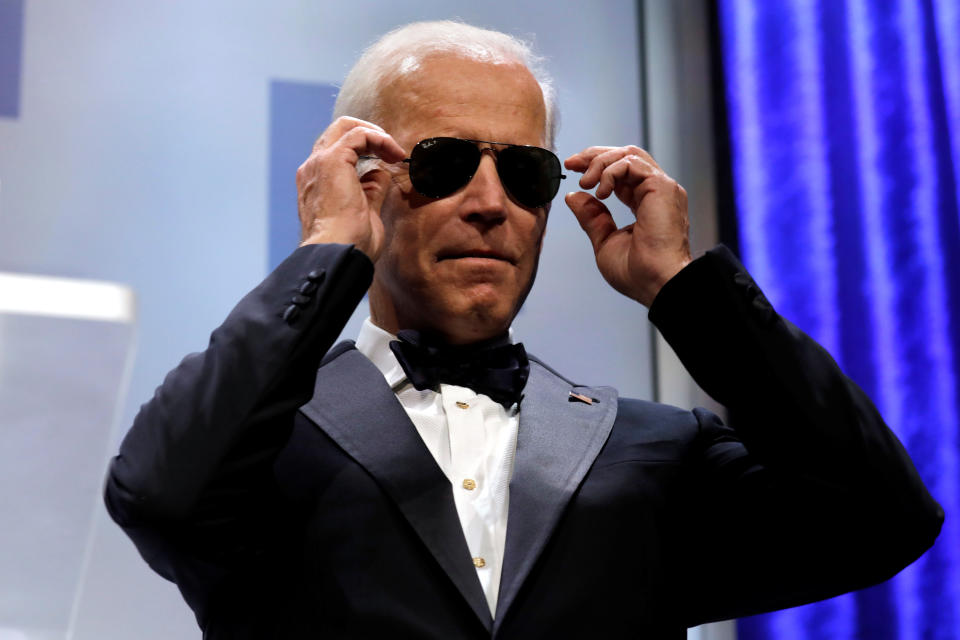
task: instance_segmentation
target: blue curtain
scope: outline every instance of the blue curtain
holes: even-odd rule
[[[960,639],[960,366],[960,179],[960,0],[716,0],[738,246],[742,258],[778,310],[830,349],[845,371],[869,393],[912,456],[928,487],[947,512],[946,524],[933,550],[889,582],[863,591],[795,609],[739,621],[739,639]]]

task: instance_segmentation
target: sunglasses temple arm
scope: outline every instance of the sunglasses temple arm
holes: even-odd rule
[[[357,160],[383,160],[377,156],[367,155],[359,155]],[[411,158],[404,158],[401,162],[409,163]]]

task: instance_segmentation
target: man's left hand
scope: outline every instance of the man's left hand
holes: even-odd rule
[[[686,191],[663,171],[649,153],[636,146],[620,147],[590,147],[566,159],[564,165],[568,170],[583,173],[578,184],[585,190],[597,187],[595,196],[584,191],[568,193],[565,200],[593,244],[598,268],[603,276],[617,291],[649,307],[662,286],[691,261]],[[633,213],[635,221],[619,229],[603,201],[614,193]]]

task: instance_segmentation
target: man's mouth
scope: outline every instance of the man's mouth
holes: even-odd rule
[[[484,249],[476,249],[474,250],[461,250],[442,252],[437,257],[437,262],[448,260],[475,258],[501,261],[513,264],[515,262],[504,254],[494,250]]]

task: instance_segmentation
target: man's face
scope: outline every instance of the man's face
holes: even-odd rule
[[[506,331],[528,292],[535,274],[547,217],[547,208],[526,208],[511,200],[500,183],[493,154],[485,150],[476,174],[468,184],[447,197],[433,199],[420,195],[411,187],[405,164],[392,167],[393,179],[380,212],[386,235],[370,294],[373,321],[389,330],[410,328],[436,333],[452,343],[466,343],[490,337]],[[482,63],[452,56],[433,56],[423,60],[419,69],[386,86],[382,94],[385,128],[409,154],[415,144],[424,138],[444,136],[520,144],[544,146],[545,109],[540,87],[528,70],[520,65]]]

